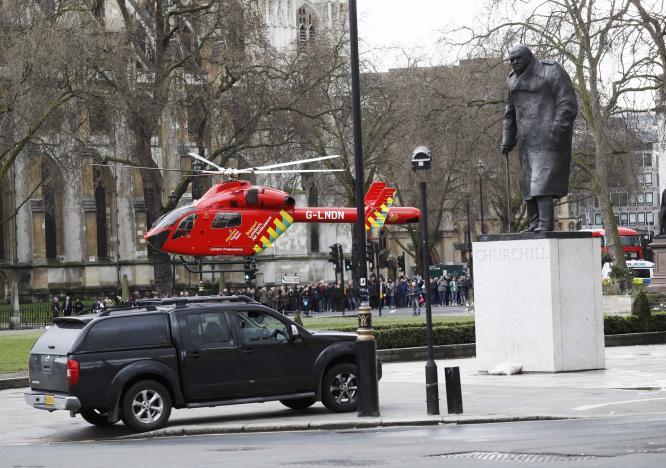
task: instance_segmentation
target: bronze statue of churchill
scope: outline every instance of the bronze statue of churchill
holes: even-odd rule
[[[513,70],[507,78],[508,98],[503,123],[502,153],[507,154],[516,146],[521,161],[523,187],[529,222],[528,232],[554,231],[554,200],[567,195],[570,169],[573,125],[577,112],[577,100],[571,80],[566,71],[557,62],[537,60],[527,46],[519,45],[510,50],[509,57]]]

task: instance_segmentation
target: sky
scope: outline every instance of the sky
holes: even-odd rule
[[[462,25],[473,26],[478,15],[482,14],[485,0],[357,0],[359,37],[361,42],[360,47],[361,52],[379,48],[398,46],[408,52],[410,57],[424,56],[424,64],[440,63],[444,60],[450,60],[455,57],[454,51],[446,50],[436,43],[444,36],[444,31],[451,31]],[[373,53],[373,59],[381,69],[407,65],[407,58],[405,54],[387,52]]]

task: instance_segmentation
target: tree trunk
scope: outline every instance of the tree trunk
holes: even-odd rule
[[[624,258],[624,252],[618,232],[616,219],[613,210],[608,182],[608,161],[611,153],[610,146],[604,126],[599,119],[597,128],[594,133],[596,158],[595,191],[598,195],[600,206],[602,210],[604,221],[604,226],[606,238],[609,243],[612,257],[616,266],[622,270],[626,270],[626,266]]]
[[[163,208],[161,202],[161,196],[163,189],[162,177],[159,170],[142,169],[140,172],[142,181],[145,202],[148,215],[148,223],[155,221],[163,214]],[[150,141],[152,133],[150,123],[135,115],[131,119],[131,129],[135,138],[135,153],[139,162],[145,167],[156,167],[152,157]],[[153,261],[154,272],[155,290],[158,294],[163,295],[171,293],[173,281],[170,257],[167,253],[153,249],[150,254]],[[152,249],[149,245],[147,249]]]

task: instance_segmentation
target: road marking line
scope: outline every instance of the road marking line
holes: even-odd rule
[[[573,408],[573,410],[578,411],[583,411],[591,409],[598,408],[606,406],[617,405],[628,403],[644,402],[649,401],[666,400],[666,397],[662,398],[656,398],[644,399],[628,400],[616,402],[612,402],[594,405],[586,405]]]

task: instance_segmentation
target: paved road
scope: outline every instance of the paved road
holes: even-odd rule
[[[384,376],[379,384],[381,418],[358,418],[356,413],[337,414],[329,412],[319,403],[304,412],[294,412],[276,402],[174,411],[168,426],[162,433],[166,435],[229,432],[354,427],[362,423],[380,425],[436,424],[440,422],[470,422],[536,418],[584,418],[608,416],[666,416],[666,374],[662,371],[666,360],[666,345],[607,348],[606,370],[552,374],[531,373],[511,376],[492,376],[478,372],[474,358],[438,361],[440,388],[441,416],[426,416],[424,362],[389,363],[384,365]],[[64,412],[50,413],[30,408],[23,401],[22,389],[0,391],[0,443],[13,444],[89,440],[130,435],[122,423],[106,430],[91,427],[79,417],[71,418]],[[443,373],[444,366],[459,366],[461,373],[464,413],[460,415],[447,415]]]
[[[417,428],[403,428],[357,431],[323,431],[267,433],[89,442],[0,446],[0,465],[4,467],[117,467],[122,459],[138,467],[165,467],[242,466],[253,467],[306,466],[420,467],[431,466],[463,467],[516,466],[598,467],[666,467],[666,419],[659,417],[624,417],[595,419],[464,425],[451,425]]]

